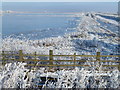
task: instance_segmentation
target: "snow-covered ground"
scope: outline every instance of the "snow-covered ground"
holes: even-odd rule
[[[48,38],[37,40],[22,39],[22,40],[18,38],[12,38],[12,35],[2,40],[2,49],[6,51],[15,51],[22,50],[26,53],[32,53],[36,51],[40,54],[48,54],[48,52],[50,49],[54,50],[54,53],[57,54],[72,54],[75,52],[78,54],[87,54],[85,53],[91,54],[95,54],[96,51],[100,51],[104,54],[116,54],[117,52],[119,40],[120,40],[118,36],[118,24],[116,24],[118,22],[111,20],[109,20],[98,15],[99,14],[91,13],[83,13],[78,16],[81,17],[81,18],[80,22],[76,29],[77,29],[77,32],[72,32],[74,33],[67,34],[62,37],[62,36]],[[114,31],[110,29],[112,29],[113,28],[109,28],[108,24],[113,25],[114,25]],[[21,37],[25,37],[23,36],[21,35]],[[101,22],[97,21],[100,20]],[[104,27],[103,25],[104,22]],[[114,24],[112,24],[113,22]]]
[[[77,21],[80,21],[79,25],[76,28],[77,32],[73,32],[65,35],[63,37],[61,36],[48,38],[37,40],[31,40],[24,38],[25,39],[14,38],[11,36],[7,37],[2,40],[2,47],[1,49],[5,51],[14,51],[23,50],[24,53],[34,53],[36,50],[37,54],[48,54],[50,50],[54,50],[54,54],[63,54],[70,55],[75,53],[79,55],[83,54],[88,55],[96,54],[97,51],[99,51],[104,55],[114,55],[119,54],[118,51],[120,43],[119,44],[120,39],[118,35],[118,21],[113,19],[113,17],[117,18],[118,19],[117,15],[113,15],[110,17],[111,16],[107,14],[97,13],[80,13],[80,14],[76,16],[81,18],[81,19]],[[105,77],[97,76],[88,76],[95,73],[93,69],[89,73],[87,69],[83,69],[75,68],[77,69],[58,71],[51,74],[49,71],[49,76],[50,75],[57,76],[57,80],[58,80],[56,83],[50,82],[49,83],[46,81],[45,87],[49,87],[54,88],[54,87],[59,88],[64,88],[68,87],[70,88],[75,87],[82,88],[86,87],[103,88],[109,88],[107,87],[115,88],[119,86],[120,84],[120,79],[118,79],[119,73],[120,72],[116,70],[118,69],[113,70],[109,75],[111,74],[111,76],[106,79]],[[26,87],[26,86],[30,87],[39,81],[38,77],[43,74],[48,74],[43,72],[43,69],[34,72],[24,68],[24,64],[20,63],[15,63],[11,64],[6,64],[5,68],[1,67],[0,74],[0,87]],[[26,79],[23,78],[27,72],[28,70],[30,75],[32,75],[31,79],[27,83]],[[117,58],[111,58],[114,60]]]

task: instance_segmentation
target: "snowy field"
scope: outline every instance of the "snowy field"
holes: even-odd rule
[[[54,50],[55,54],[72,54],[75,52],[78,54],[94,54],[98,51],[101,51],[103,55],[104,54],[117,54],[119,40],[118,33],[118,22],[112,18],[113,19],[104,18],[104,17],[99,14],[95,13],[81,13],[76,15],[78,16],[76,17],[81,17],[80,21],[78,18],[79,23],[80,22],[78,26],[76,27],[77,31],[69,34],[64,35],[63,37],[61,36],[48,38],[36,40],[30,40],[26,38],[24,38],[24,35],[19,36],[14,38],[12,35],[3,39],[2,41],[3,47],[1,48],[5,51],[14,51],[23,50],[25,54],[26,53],[32,53],[36,51],[40,54],[48,54],[49,49],[50,50]],[[114,17],[118,19],[116,14]],[[20,39],[21,36],[24,39]],[[110,16],[107,17],[111,18],[110,17]]]
[[[95,55],[97,51],[99,51],[104,55],[119,55],[118,51],[120,43],[119,44],[120,39],[118,36],[118,16],[114,14],[96,13],[81,13],[76,15],[76,16],[82,18],[79,20],[79,25],[75,28],[78,32],[74,32],[67,34],[66,33],[63,37],[61,36],[48,38],[36,40],[30,40],[26,38],[22,39],[18,38],[15,38],[11,36],[7,37],[2,40],[2,46],[1,50],[8,51],[14,51],[23,50],[24,53],[34,53],[36,50],[37,54],[49,54],[49,50],[53,50],[54,54],[65,55],[72,55],[75,53],[79,55]],[[82,68],[76,68],[72,70],[61,70],[51,73],[53,72],[45,72],[45,71],[44,67],[38,70],[29,70],[25,68],[23,63],[9,63],[11,64],[6,64],[4,68],[2,65],[0,68],[0,88],[18,88],[33,87],[42,81],[41,80],[40,78],[42,75],[48,77],[48,76],[57,78],[57,82],[47,81],[47,79],[43,86],[43,88],[115,88],[120,87],[120,72],[115,67],[111,72],[103,73],[98,73],[94,68],[90,68],[90,70]],[[112,60],[118,60],[115,58],[109,58]],[[102,76],[102,75],[106,75],[107,76]],[[23,37],[25,36],[20,35]]]

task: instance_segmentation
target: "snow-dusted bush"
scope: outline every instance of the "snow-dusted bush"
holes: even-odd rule
[[[69,70],[60,70],[53,72],[45,72],[45,68],[41,68],[34,70],[27,69],[23,66],[26,64],[22,63],[9,63],[11,64],[7,64],[3,67],[1,67],[0,72],[0,88],[33,88],[37,88],[37,84],[38,86],[41,82],[41,77],[46,77],[46,81],[42,81],[46,83],[43,84],[43,88],[115,88],[119,87],[120,83],[120,79],[117,77],[120,77],[120,72],[116,69],[110,72],[106,72],[106,73],[101,70],[99,72],[93,68],[90,70],[84,69],[86,68],[81,68],[81,69],[76,67],[75,69]],[[54,82],[47,79],[49,77],[58,79]]]
[[[0,88],[25,88],[27,85],[27,78],[25,78],[27,73],[29,70],[24,67],[25,64],[23,63],[9,63],[11,64],[7,64],[3,67],[1,67],[0,74]]]
[[[56,79],[59,80],[55,83],[52,83],[52,86],[50,82],[47,86],[50,88],[118,88],[120,84],[118,77],[119,75],[120,77],[119,71],[117,70],[115,70],[110,73],[105,73],[103,72],[99,73],[95,70],[91,71],[93,70],[89,71],[88,70],[81,68],[83,69],[76,68],[73,70],[66,70],[58,71],[57,74],[58,78]]]

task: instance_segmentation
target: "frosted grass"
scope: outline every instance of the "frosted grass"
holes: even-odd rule
[[[118,47],[119,43],[118,44],[119,39],[116,33],[111,31],[110,29],[105,29],[105,27],[100,25],[102,24],[98,22],[97,23],[98,18],[102,21],[109,24],[109,23],[113,24],[112,20],[107,20],[102,17],[103,18],[96,16],[96,13],[83,13],[79,16],[81,17],[82,16],[81,20],[77,28],[78,31],[73,33],[67,34],[63,36],[47,38],[38,40],[31,40],[26,38],[22,39],[18,38],[13,38],[12,36],[6,37],[6,38],[2,40],[2,50],[7,51],[14,51],[23,50],[24,53],[32,53],[37,52],[37,54],[49,54],[49,50],[54,50],[54,54],[64,55],[64,54],[68,55],[72,55],[75,53],[79,55],[92,55],[96,54],[97,51],[99,51],[104,55],[113,55],[120,54],[116,51],[118,51]],[[110,72],[106,73],[103,73],[101,69],[103,67],[99,68],[100,72],[100,73],[94,68],[93,67],[87,68],[76,68],[72,70],[61,70],[51,73],[53,72],[47,72],[46,74],[45,68],[41,68],[40,70],[30,70],[25,68],[23,63],[9,63],[11,64],[6,64],[5,67],[0,67],[0,88],[6,88],[4,87],[13,88],[18,88],[33,87],[41,81],[40,77],[42,76],[46,76],[46,78],[49,76],[57,78],[57,82],[44,81],[46,82],[43,86],[43,88],[47,87],[48,88],[116,88],[120,86],[120,72],[116,69],[118,68],[113,68]],[[115,58],[104,58],[102,59],[117,60],[116,58]],[[90,65],[95,65],[95,63],[93,63],[85,62]],[[91,60],[91,58],[87,59],[88,58],[84,58],[84,60]],[[69,59],[67,58],[60,58],[63,59]],[[77,58],[78,60],[82,58]],[[102,75],[107,75],[105,76],[100,76]]]

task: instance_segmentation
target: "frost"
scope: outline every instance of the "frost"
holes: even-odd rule
[[[114,55],[118,54],[119,39],[117,31],[117,29],[112,30],[111,25],[114,29],[114,27],[118,27],[117,22],[117,21],[106,18],[104,18],[108,16],[111,17],[110,15],[106,14],[101,14],[106,16],[104,17],[97,15],[100,13],[92,13],[88,12],[90,13],[81,13],[76,16],[82,18],[79,20],[79,24],[75,29],[78,31],[67,34],[63,36],[54,37],[35,40],[31,40],[27,38],[21,39],[19,36],[15,38],[14,35],[12,36],[7,37],[2,40],[2,48],[0,48],[1,49],[5,51],[16,51],[23,50],[23,53],[32,53],[36,52],[38,54],[49,54],[49,50],[54,50],[54,54],[63,55],[72,55],[75,53],[79,55],[94,55],[99,51],[104,55]],[[101,72],[100,74],[95,68],[91,67],[89,69],[85,68],[76,68],[72,70],[60,70],[53,72],[49,72],[44,68],[39,68],[39,70],[32,70],[24,67],[25,63],[9,63],[11,64],[6,64],[4,67],[0,66],[0,88],[20,88],[33,87],[38,86],[41,82],[41,77],[46,77],[46,80],[44,81],[43,88],[47,88],[45,87],[52,88],[116,88],[120,86],[120,72],[115,68],[109,72],[107,73],[103,73],[100,68],[99,68]],[[77,60],[90,60],[95,58],[85,58],[77,57]],[[55,78],[58,80],[55,82],[47,80],[48,76],[49,77]],[[104,60],[108,60],[106,59],[113,60],[119,60],[114,57],[112,58],[101,58]],[[56,58],[54,59],[59,59],[68,60],[72,58],[65,57],[63,58]],[[97,64],[93,63],[86,62],[87,64],[91,65],[95,65]],[[111,16],[116,18],[118,18],[114,15]],[[112,64],[113,66],[113,63],[109,63]],[[20,35],[23,36],[25,35]],[[105,76],[100,76],[103,75]]]
[[[77,67],[71,70],[65,70],[65,69],[53,72],[49,72],[49,71],[46,72],[45,68],[41,68],[37,70],[33,70],[33,69],[30,70],[25,68],[24,65],[26,64],[22,63],[10,63],[5,65],[0,72],[0,88],[30,88],[38,86],[40,84],[42,84],[42,80],[41,77],[45,77],[46,79],[44,81],[42,89],[43,88],[115,88],[119,87],[120,83],[119,81],[120,79],[118,77],[120,76],[120,72],[117,69],[113,71],[106,73],[104,72],[106,71],[100,71],[98,72],[97,70],[93,69],[88,70],[84,68],[81,68],[81,69]],[[52,81],[46,78],[49,78],[48,77],[55,78],[58,80],[56,81]]]

